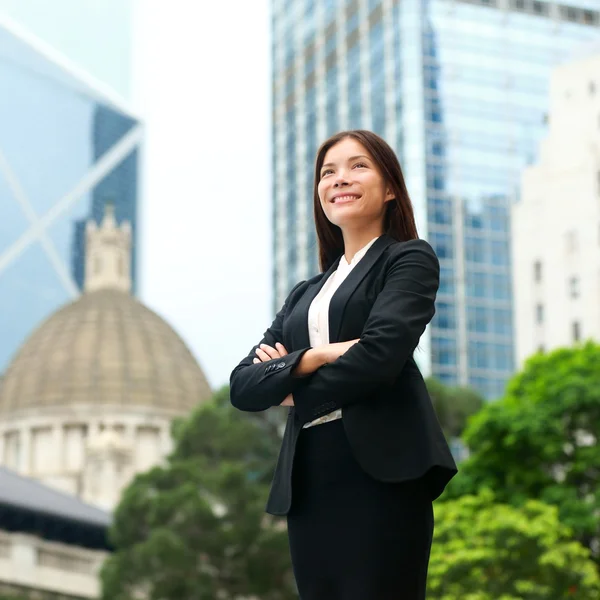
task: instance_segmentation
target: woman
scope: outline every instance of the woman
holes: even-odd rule
[[[437,420],[422,377],[412,355],[425,328],[434,315],[434,302],[439,282],[439,263],[429,244],[418,239],[412,207],[397,158],[386,142],[369,131],[341,132],[325,142],[318,151],[315,168],[314,211],[322,273],[295,286],[260,343],[231,373],[231,403],[241,410],[258,411],[281,405],[291,407],[266,511],[286,516],[294,574],[302,600],[416,600],[425,598],[426,576],[433,531],[432,503],[457,470]]]

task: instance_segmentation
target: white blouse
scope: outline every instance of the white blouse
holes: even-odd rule
[[[334,294],[355,266],[364,256],[372,245],[378,238],[374,238],[354,255],[352,261],[348,264],[343,254],[337,268],[328,279],[310,305],[308,313],[308,321],[309,337],[311,348],[329,344],[329,305]],[[306,428],[341,418],[342,414],[341,408],[303,425]]]

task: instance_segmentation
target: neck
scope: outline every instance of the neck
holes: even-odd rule
[[[356,253],[369,243],[373,239],[382,235],[383,231],[382,230],[381,224],[377,223],[375,226],[366,228],[364,227],[354,230],[344,228],[342,232],[344,241],[344,254],[347,262],[350,263],[354,257]]]

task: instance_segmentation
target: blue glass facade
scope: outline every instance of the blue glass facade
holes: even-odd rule
[[[137,185],[138,177],[137,148],[140,137],[140,125],[134,116],[109,102],[70,72],[38,52],[10,31],[0,28],[0,110],[0,374],[19,346],[37,325],[60,306],[77,296],[83,284],[85,258],[83,222],[91,218],[100,219],[106,200],[114,203],[118,220],[130,220],[133,230],[132,274],[135,288],[137,257]]]
[[[522,168],[532,161],[545,129],[550,70],[572,52],[600,38],[600,11],[590,0],[565,5],[539,0],[331,0],[318,7],[303,0],[273,0],[273,45],[274,171],[291,175],[274,179],[274,242],[276,307],[296,281],[316,273],[314,233],[309,238],[308,261],[299,262],[295,231],[312,225],[301,221],[312,217],[312,163],[318,144],[331,133],[343,129],[366,127],[383,136],[395,149],[402,163],[417,215],[421,236],[431,241],[441,261],[441,279],[436,316],[429,330],[429,370],[447,384],[472,385],[488,398],[499,397],[514,368],[509,207],[517,197]],[[309,169],[308,184],[301,193],[294,183],[293,174]],[[310,129],[305,130],[299,110],[307,113]],[[298,30],[312,32],[305,44]],[[311,71],[298,71],[306,62]],[[308,207],[304,212],[297,210],[302,202]],[[285,106],[285,122],[280,117]]]

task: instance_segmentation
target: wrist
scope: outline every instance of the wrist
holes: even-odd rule
[[[310,348],[304,353],[293,372],[293,375],[299,377],[306,376],[314,372],[329,361],[329,359],[325,347],[319,347],[317,348]]]

